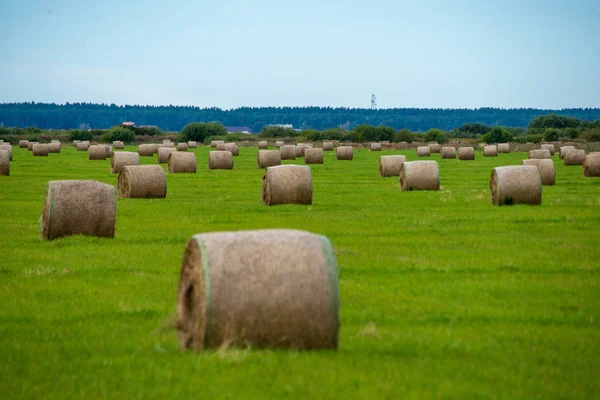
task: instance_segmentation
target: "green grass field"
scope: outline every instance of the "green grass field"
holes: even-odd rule
[[[10,177],[0,176],[0,398],[13,398],[365,398],[600,398],[600,178],[583,178],[580,166],[565,167],[556,154],[557,186],[543,188],[542,206],[493,207],[489,199],[489,177],[494,166],[520,164],[525,152],[484,159],[478,151],[476,161],[440,160],[438,153],[430,158],[439,161],[442,189],[437,192],[400,192],[396,178],[379,178],[377,165],[380,154],[405,154],[409,160],[417,159],[414,151],[355,152],[355,161],[336,161],[333,151],[325,153],[325,164],[312,166],[314,196],[312,206],[264,206],[261,202],[261,181],[264,171],[256,168],[256,148],[241,148],[232,171],[207,170],[208,147],[195,149],[199,173],[168,175],[167,199],[118,199],[115,239],[73,237],[47,242],[41,240],[39,222],[48,180],[92,179],[116,185],[118,176],[109,174],[109,161],[87,161],[87,153],[64,146],[61,154],[35,158],[26,150],[15,148]],[[198,353],[181,351],[173,327],[179,270],[185,244],[193,233],[262,228],[292,228],[327,235],[334,245],[339,268],[341,303],[340,345],[338,351],[214,350]],[[155,164],[156,157],[142,157],[142,164]]]

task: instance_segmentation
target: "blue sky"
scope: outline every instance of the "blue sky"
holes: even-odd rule
[[[223,1],[85,0],[0,0],[0,102],[32,101],[41,102],[95,102],[125,104],[171,104],[231,108],[243,106],[318,106],[369,107],[371,92],[377,95],[379,108],[406,107],[440,108],[515,107],[553,108],[600,107],[600,1],[476,1],[456,0],[396,1],[378,0],[312,1]]]

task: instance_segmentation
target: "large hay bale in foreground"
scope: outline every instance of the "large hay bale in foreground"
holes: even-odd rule
[[[441,148],[441,158],[446,159],[455,159],[456,157],[456,151],[455,147],[451,147],[445,146]]]
[[[380,151],[382,150],[382,146],[381,143],[370,143],[370,151]]]
[[[27,140],[19,140],[19,148],[27,148],[28,146],[29,141]]]
[[[417,156],[420,157],[427,157],[431,155],[431,151],[429,146],[421,146],[417,147]]]
[[[176,151],[170,153],[168,157],[168,173],[196,173],[196,158],[195,153],[191,152],[180,152]]]
[[[8,151],[1,149],[0,150],[0,175],[7,176],[11,175],[10,174],[10,161]]]
[[[268,142],[266,141],[259,141],[257,144],[258,149],[268,149]]]
[[[0,144],[0,150],[6,151],[8,153],[9,161],[12,161],[13,159],[13,150],[12,145],[11,145],[8,143],[2,143],[4,144]]]
[[[296,147],[293,145],[280,145],[279,149],[281,156],[281,160],[295,160],[296,158]]]
[[[475,151],[473,147],[462,147],[458,149],[458,159],[461,160],[474,160],[475,158]]]
[[[283,141],[278,141],[278,139],[275,143],[275,147],[278,148],[279,148],[284,145],[285,145],[285,142]]]
[[[210,170],[215,169],[229,169],[229,170],[233,169],[234,164],[233,159],[233,154],[229,151],[224,151],[216,150],[209,152],[208,163],[208,167]]]
[[[263,202],[267,205],[290,204],[312,204],[312,181],[311,170],[309,166],[293,165],[280,165],[278,166],[268,167],[263,178],[262,193]]]
[[[555,168],[552,159],[529,159],[525,160],[522,160],[521,164],[524,165],[536,166],[540,174],[542,185],[550,185],[550,186],[555,184]]]
[[[61,145],[62,144],[53,142],[53,143],[48,144],[48,149],[49,153],[60,153],[61,151]]]
[[[536,149],[534,150],[530,150],[528,153],[528,158],[531,159],[551,159],[551,155],[549,150],[545,149]]]
[[[336,148],[336,159],[339,160],[353,160],[354,151],[352,146],[340,146]]]
[[[140,155],[136,152],[114,152],[111,157],[110,168],[110,173],[120,173],[123,167],[128,166],[135,166],[140,165]]]
[[[118,193],[121,198],[165,198],[167,193],[167,186],[166,177],[163,168],[158,165],[137,165],[133,166],[123,166],[118,176]]]
[[[186,151],[188,150],[188,146],[187,143],[178,143],[177,146],[177,151]]]
[[[195,141],[188,141],[187,145],[189,149],[193,148],[197,148],[197,142]]]
[[[180,347],[198,350],[225,346],[261,348],[289,348],[300,349],[337,348],[339,323],[339,295],[337,267],[333,247],[326,237],[295,230],[260,230],[254,231],[219,232],[194,235],[187,244],[182,264],[177,298],[177,323]]]
[[[222,151],[230,151],[232,154],[232,156],[239,156],[239,146],[235,143],[221,143],[217,145],[217,150]]]
[[[107,158],[106,153],[106,151],[103,145],[90,145],[88,149],[88,159],[91,160],[104,160]]]
[[[423,190],[439,190],[440,186],[440,177],[438,163],[435,161],[414,161],[410,162],[404,162],[401,167],[399,177],[399,183],[402,191]]]
[[[43,144],[37,143],[32,146],[32,152],[33,156],[48,156],[49,153],[48,144]]]
[[[124,149],[124,142],[120,141],[113,141],[113,145],[114,149]]]
[[[323,164],[324,162],[324,156],[323,149],[321,148],[306,148],[305,151],[304,160],[306,164]]]
[[[334,146],[333,142],[323,142],[323,143],[322,147],[324,151],[333,151],[334,147]]]
[[[168,163],[168,158],[170,153],[174,151],[177,151],[177,149],[173,147],[162,147],[162,146],[158,148],[157,157],[157,162],[160,164]]]
[[[379,159],[379,176],[384,177],[399,176],[401,167],[404,162],[406,162],[406,157],[403,155],[391,155],[389,156],[381,156]]]
[[[582,164],[583,168],[583,175],[586,177],[600,177],[600,153],[596,152],[586,155]]]
[[[281,165],[281,154],[279,150],[259,150],[257,156],[257,168],[265,168],[278,165]]]
[[[156,153],[155,149],[156,149],[154,144],[140,144],[138,147],[138,154],[141,156],[152,156]]]
[[[35,141],[31,141],[27,143],[29,144],[28,145],[27,149],[30,151],[32,151],[33,147],[35,144],[39,144],[39,142]]]
[[[428,146],[430,150],[430,154],[436,153],[440,153],[441,151],[441,146],[439,143],[435,142],[430,142],[432,143],[428,143],[427,147]]]
[[[490,185],[491,201],[493,205],[503,205],[524,204],[537,205],[541,204],[542,194],[542,183],[540,173],[537,167],[532,165],[524,165],[520,166],[507,166],[494,168],[490,180]]]
[[[87,142],[80,142],[76,144],[76,147],[77,151],[88,151],[88,149],[90,146],[91,145]]]
[[[560,159],[564,159],[566,151],[571,150],[576,148],[573,146],[562,146],[561,148],[560,146],[559,157]]]
[[[224,144],[226,142],[223,140],[212,140],[210,146],[211,144],[211,148],[218,148],[216,147],[220,144]]]
[[[553,156],[555,152],[555,148],[554,144],[550,144],[552,143],[548,144],[541,144],[541,149],[543,150],[547,150],[550,152],[551,156]]]
[[[485,145],[483,151],[483,156],[486,157],[495,157],[499,154],[498,153],[497,145]]]
[[[578,165],[582,165],[585,157],[585,151],[583,150],[574,149],[570,149],[565,152],[564,159],[564,165],[567,166]]]
[[[497,146],[497,152],[500,153],[507,154],[505,153],[510,153],[510,144],[508,143],[498,143]]]
[[[42,213],[42,238],[48,240],[77,234],[102,237],[114,237],[116,209],[116,195],[115,188],[111,185],[95,181],[85,180],[62,180],[48,182],[44,207]]]

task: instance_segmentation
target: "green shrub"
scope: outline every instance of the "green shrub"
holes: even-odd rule
[[[430,128],[423,136],[423,141],[427,142],[431,142],[433,141],[437,142],[441,144],[446,143],[448,139],[446,132],[436,128]]]
[[[543,139],[546,141],[555,141],[560,140],[558,139],[563,136],[561,130],[554,128],[547,128],[544,130]]]
[[[413,140],[415,136],[415,134],[409,130],[405,128],[403,129],[398,131],[396,137],[396,141],[399,142],[403,142],[412,143]]]
[[[126,127],[117,126],[112,128],[107,132],[102,135],[102,141],[107,143],[111,143],[115,141],[121,141],[127,143],[133,143],[135,140],[135,134],[133,130],[125,128]]]
[[[596,142],[600,141],[600,128],[597,128],[593,129],[586,130],[582,133],[582,137],[587,141],[591,141]]]
[[[491,131],[484,135],[483,135],[482,139],[487,143],[504,143],[508,142],[513,141],[514,135],[509,131],[503,127],[494,127]]]
[[[87,140],[91,141],[93,138],[93,132],[84,130],[77,130],[73,129],[67,131],[68,133],[68,137],[69,141],[78,140]]]
[[[198,122],[194,122],[185,126],[180,134],[183,136],[184,141],[194,141],[203,143],[208,137],[215,136],[227,136],[227,130],[222,124],[214,122],[206,123]]]

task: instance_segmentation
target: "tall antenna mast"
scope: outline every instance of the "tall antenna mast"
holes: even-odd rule
[[[377,98],[375,94],[372,94],[371,97],[371,109],[373,110],[377,109]]]

